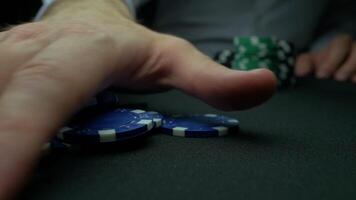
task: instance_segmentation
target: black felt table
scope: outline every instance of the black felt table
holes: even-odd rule
[[[257,108],[248,111],[228,113],[219,112],[199,101],[176,92],[152,95],[123,95],[123,101],[132,102],[147,102],[150,109],[162,112],[181,113],[220,113],[239,118],[242,130],[230,136],[221,138],[193,139],[174,137],[162,134],[158,131],[148,139],[116,147],[105,148],[87,148],[74,150],[70,152],[53,154],[43,159],[27,187],[20,195],[20,199],[67,199],[203,199],[356,199],[356,85],[326,81],[303,80],[301,85],[292,90],[281,91],[267,103]]]

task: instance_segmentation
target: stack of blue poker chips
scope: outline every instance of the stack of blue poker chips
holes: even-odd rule
[[[67,143],[74,144],[95,144],[110,143],[126,141],[137,138],[150,135],[150,130],[157,129],[168,135],[184,137],[219,137],[228,135],[229,131],[233,129],[239,128],[239,121],[236,119],[220,115],[213,114],[195,115],[180,115],[164,116],[157,112],[151,111],[147,112],[142,110],[122,109],[112,109],[98,113],[86,114],[83,116],[78,116],[67,125],[61,129],[57,136],[58,139]]]
[[[71,122],[65,127],[61,129],[57,137],[61,140],[71,143],[87,144],[94,143],[110,143],[122,141],[134,138],[141,136],[147,135],[149,131],[153,129],[154,125],[153,118],[146,111],[140,110],[116,109],[102,112],[91,116],[78,116]]]
[[[47,149],[56,148],[56,149],[67,148],[69,144],[102,144],[122,142],[149,136],[152,130],[159,130],[168,135],[184,137],[215,137],[226,136],[230,130],[239,127],[239,120],[232,118],[215,114],[191,115],[163,115],[154,111],[147,111],[136,109],[120,108],[118,94],[110,90],[106,90],[99,94],[83,107],[82,111],[77,113],[71,121],[59,131],[56,137],[57,139],[47,145]]]

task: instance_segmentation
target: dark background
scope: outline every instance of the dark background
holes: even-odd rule
[[[36,14],[42,4],[41,0],[5,0],[0,2],[0,27],[4,27],[10,25],[18,24],[26,22],[31,21]],[[148,26],[151,24],[151,19],[153,18],[153,14],[156,7],[155,6],[156,2],[157,1],[153,0],[148,3],[144,4],[140,7],[139,7],[137,12],[138,14],[138,18],[139,22]]]
[[[8,25],[12,25],[30,21],[35,15],[41,5],[41,0],[2,0],[0,4],[0,27],[4,27]]]

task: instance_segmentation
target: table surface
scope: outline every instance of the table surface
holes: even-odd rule
[[[356,111],[356,85],[326,81],[302,80],[300,85],[294,89],[281,91],[267,103],[257,108],[248,111],[228,113],[217,111],[197,100],[177,92],[151,95],[123,95],[123,101],[132,102],[148,102],[150,109],[162,112],[179,113],[219,113],[237,117],[241,122],[241,130],[237,133],[227,137],[220,138],[194,139],[174,137],[157,133],[152,137],[130,144],[104,148],[88,148],[74,150],[70,152],[53,154],[43,159],[27,187],[20,195],[20,199],[67,199],[184,199],[235,199],[356,199],[356,125],[355,121]]]

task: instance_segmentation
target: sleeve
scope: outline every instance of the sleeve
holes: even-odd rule
[[[49,8],[54,2],[56,0],[42,0],[42,5],[40,9],[37,13],[34,19],[34,21],[39,21],[41,18],[42,20],[42,18]]]
[[[339,0],[337,1],[331,0],[326,13],[321,21],[319,26],[317,28],[317,33],[314,42],[311,47],[312,51],[318,50],[324,47],[337,35],[342,33],[346,33],[351,35],[356,38],[356,0]]]
[[[51,6],[55,1],[56,0],[42,0],[42,5],[40,9],[37,13],[34,19],[34,21],[38,21],[42,19],[42,18]],[[128,7],[130,11],[134,17],[136,16],[134,4],[132,0],[124,0],[124,1]]]

